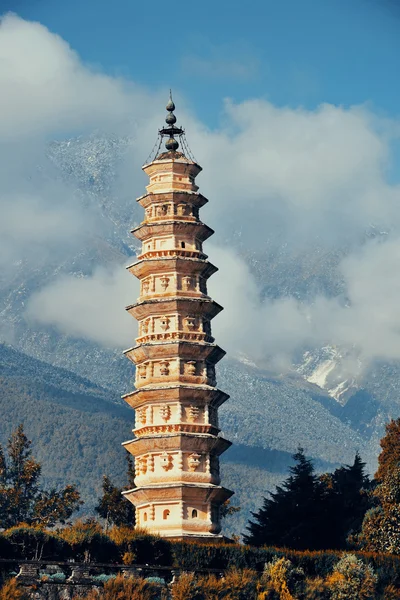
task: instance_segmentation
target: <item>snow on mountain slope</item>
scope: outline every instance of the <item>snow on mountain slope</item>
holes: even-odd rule
[[[294,372],[274,377],[267,375],[237,348],[238,361],[229,364],[225,359],[218,368],[219,385],[233,396],[222,416],[222,428],[237,442],[243,442],[254,447],[267,446],[288,452],[295,450],[298,443],[309,443],[311,456],[332,462],[351,460],[355,449],[360,449],[370,462],[377,453],[379,436],[388,417],[400,415],[400,367],[396,364],[381,363],[365,372],[358,363],[349,363],[347,350],[327,346],[306,351],[293,367]],[[132,389],[133,368],[117,348],[106,348],[89,341],[59,333],[53,327],[28,323],[24,317],[26,304],[33,293],[61,274],[87,275],[98,265],[109,264],[123,268],[124,261],[135,252],[135,241],[129,234],[130,227],[141,218],[141,210],[134,201],[134,190],[115,187],[119,169],[130,146],[130,140],[95,134],[91,137],[55,142],[49,147],[49,156],[63,178],[76,193],[83,205],[89,207],[96,220],[96,231],[87,237],[84,243],[67,256],[54,255],[33,261],[30,257],[16,263],[7,275],[0,275],[0,336],[27,354],[72,371],[119,395]],[[336,268],[348,249],[319,247],[292,249],[277,237],[265,239],[264,249],[256,255],[246,248],[238,235],[234,231],[226,242],[235,246],[255,275],[263,295],[270,298],[293,297],[300,300],[309,299],[319,292],[330,297],[342,292],[342,282]],[[369,393],[368,411],[362,410],[367,400],[357,392]],[[347,412],[341,411],[350,403]]]
[[[332,346],[325,346],[320,349],[312,351],[306,351],[303,355],[303,361],[295,366],[295,370],[308,381],[315,384],[326,391],[342,405],[360,388],[358,375],[361,375],[362,368],[362,364],[352,362],[352,368],[353,376],[349,378],[348,374],[347,353]]]

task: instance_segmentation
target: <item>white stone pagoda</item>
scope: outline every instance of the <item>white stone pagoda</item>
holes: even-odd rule
[[[166,127],[160,130],[160,145],[167,138],[164,150],[142,168],[150,179],[146,194],[137,200],[145,210],[144,221],[131,232],[142,242],[142,249],[137,261],[127,269],[140,280],[140,297],[136,303],[126,308],[139,322],[139,334],[134,347],[125,351],[126,356],[136,365],[136,390],[123,397],[135,411],[134,439],[122,444],[135,458],[135,488],[123,494],[136,506],[136,526],[170,538],[221,539],[220,506],[234,493],[220,486],[219,457],[231,444],[219,434],[217,409],[228,399],[228,395],[216,388],[215,365],[226,353],[214,342],[211,332],[211,320],[223,309],[207,294],[207,280],[218,269],[209,262],[203,251],[203,242],[213,234],[212,230],[199,219],[199,210],[208,200],[199,193],[195,180],[202,167],[179,150],[178,138],[189,156],[182,128],[176,126],[175,106],[171,97],[167,107]]]

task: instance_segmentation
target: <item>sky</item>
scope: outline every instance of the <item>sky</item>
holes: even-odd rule
[[[210,258],[221,270],[210,282],[210,291],[226,309],[214,322],[218,340],[230,353],[239,348],[258,359],[280,356],[283,364],[298,348],[332,343],[353,349],[366,360],[400,360],[400,184],[399,45],[400,9],[390,0],[315,0],[218,4],[206,1],[200,4],[154,2],[143,4],[115,0],[112,5],[101,0],[63,3],[40,0],[3,0],[0,27],[0,160],[0,264],[3,269],[26,256],[69,255],[90,235],[98,233],[98,219],[84,208],[66,182],[59,179],[46,159],[47,141],[102,131],[135,138],[115,185],[137,197],[143,192],[142,164],[162,123],[167,92],[172,86],[179,119],[185,125],[190,146],[204,169],[198,184],[211,201],[203,211],[203,219],[218,231],[209,248]],[[118,303],[136,293],[129,278],[98,263],[87,277],[55,275],[27,301],[26,320],[109,346],[127,345],[133,334]],[[303,246],[316,237],[325,249],[339,249],[360,238],[372,225],[387,233],[381,241],[371,240],[349,252],[337,266],[345,291],[336,297],[316,296],[305,303],[293,296],[265,300],[254,274],[235,248],[220,245],[234,231],[239,231],[245,249],[262,257],[267,239],[277,231],[283,244]],[[94,293],[103,300],[92,306]]]
[[[222,99],[228,97],[238,102],[251,98],[265,98],[279,106],[314,108],[324,102],[347,106],[368,102],[378,111],[398,115],[400,48],[400,6],[396,0],[350,0],[249,0],[245,3],[234,0],[228,3],[204,0],[199,4],[177,1],[172,4],[156,0],[149,2],[133,2],[129,0],[72,0],[65,2],[54,0],[1,0],[2,12],[13,11],[25,19],[38,21],[63,38],[77,51],[83,61],[111,75],[127,77],[152,89],[171,87],[184,97],[197,116],[212,126],[218,124],[222,111]]]

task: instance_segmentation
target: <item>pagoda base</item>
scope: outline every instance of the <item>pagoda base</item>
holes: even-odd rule
[[[199,484],[165,484],[161,486],[148,486],[125,491],[123,495],[136,507],[136,525],[145,528],[151,533],[174,539],[214,539],[221,532],[220,515],[220,506],[234,493],[220,486]]]

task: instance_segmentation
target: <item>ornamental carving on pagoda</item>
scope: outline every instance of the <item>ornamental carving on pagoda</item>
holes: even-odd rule
[[[127,269],[140,280],[140,296],[136,303],[127,307],[128,312],[139,321],[139,335],[134,346],[124,352],[136,366],[136,390],[125,395],[124,399],[136,411],[134,438],[124,443],[125,448],[135,457],[135,488],[123,493],[136,507],[136,525],[163,536],[178,539],[221,539],[220,506],[234,493],[220,486],[219,457],[231,444],[220,435],[218,427],[218,409],[229,397],[215,386],[215,364],[226,354],[212,338],[211,321],[222,309],[207,293],[207,280],[217,269],[209,262],[202,245],[214,232],[200,220],[199,210],[208,200],[199,193],[195,180],[201,169],[191,155],[182,128],[176,125],[175,106],[171,97],[167,106],[166,126],[159,131],[160,144],[154,157],[142,167],[149,178],[146,194],[137,199],[142,208],[144,219],[132,232],[142,245],[137,261]],[[165,139],[165,151],[160,148]]]

